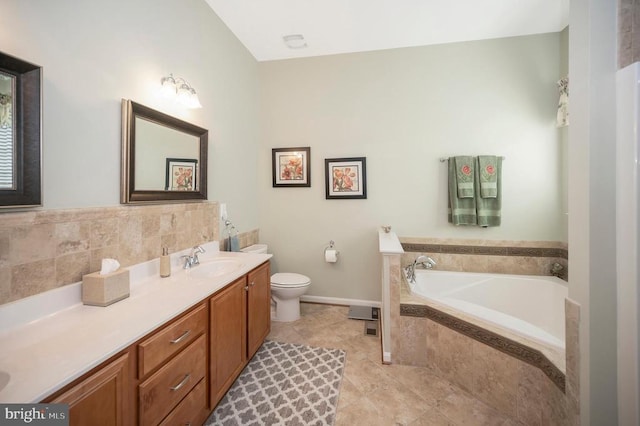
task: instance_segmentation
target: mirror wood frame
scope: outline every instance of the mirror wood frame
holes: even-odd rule
[[[208,142],[208,130],[155,110],[127,99],[122,99],[122,133],[121,204],[151,204],[198,201],[207,199],[207,164]],[[135,182],[136,118],[144,119],[165,127],[197,137],[199,141],[199,171],[195,191],[135,190]]]
[[[22,60],[7,54],[0,52],[0,70],[15,77],[15,114],[13,118],[16,122],[14,140],[14,180],[15,184],[13,189],[6,189],[0,190],[0,208],[42,207],[42,141],[41,137],[42,119],[42,67]]]

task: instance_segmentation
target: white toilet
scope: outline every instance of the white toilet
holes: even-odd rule
[[[311,283],[309,277],[295,273],[276,273],[271,276],[271,289],[272,301],[275,305],[275,310],[272,310],[272,321],[287,322],[294,321],[300,318],[300,296],[306,293]],[[258,244],[241,249],[242,252],[253,253],[267,253],[268,246],[265,244]]]

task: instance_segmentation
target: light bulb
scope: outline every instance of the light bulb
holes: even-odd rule
[[[170,76],[161,78],[161,93],[163,97],[170,98],[174,98],[176,95],[176,84],[175,80],[171,74]]]

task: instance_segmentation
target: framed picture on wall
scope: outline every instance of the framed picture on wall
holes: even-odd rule
[[[310,170],[310,147],[298,147],[296,148],[276,148],[272,149],[272,169],[273,187],[311,187]]]
[[[326,199],[367,199],[366,180],[366,157],[354,157],[352,158],[341,158],[325,159],[325,167]]]
[[[166,179],[165,186],[167,191],[196,191],[197,173],[197,164],[198,160],[192,159],[166,158]]]

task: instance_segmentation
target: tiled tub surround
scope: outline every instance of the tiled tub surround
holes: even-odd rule
[[[545,241],[507,241],[442,239],[428,238],[399,238],[405,252],[402,258],[402,265],[410,264],[417,256],[424,254],[431,257],[438,263],[435,269],[450,271],[529,275],[549,275],[554,263],[558,263],[564,267],[562,278],[566,280],[568,276],[568,251],[566,243]]]
[[[486,282],[480,284],[472,289],[460,290],[480,294],[493,291],[491,299],[468,302],[455,294],[443,296],[432,290],[425,296],[413,293],[406,281],[401,284],[400,305],[400,314],[404,316],[424,317],[473,339],[490,346],[504,353],[541,369],[560,390],[565,391],[564,304],[566,287],[555,282],[544,283],[530,280],[519,282],[501,281],[496,288],[490,289],[491,284]],[[499,300],[506,297],[503,293],[508,290],[499,286],[507,284],[519,287],[519,292],[529,293],[531,297],[526,300],[511,300],[508,305],[501,305]],[[423,285],[431,280],[444,280],[441,272],[436,272],[417,270],[417,285]],[[475,275],[462,273],[445,273],[446,280],[458,280]],[[546,286],[538,299],[532,286],[537,284]],[[555,299],[557,303],[547,309],[543,304]],[[496,307],[492,307],[493,300],[497,300]],[[513,307],[512,313],[508,315],[509,307]],[[563,321],[551,323],[551,319]],[[490,275],[500,279],[499,275]],[[508,295],[510,299],[516,296]]]
[[[403,238],[402,242],[405,253],[397,256],[400,264],[392,264],[391,275],[398,274],[390,280],[392,363],[428,367],[472,393],[487,404],[527,425],[564,424],[579,424],[578,389],[578,347],[577,336],[579,307],[567,300],[566,317],[567,354],[554,352],[542,347],[531,347],[531,342],[503,337],[502,331],[485,324],[475,325],[474,320],[442,306],[435,306],[416,296],[412,295],[402,275],[402,268],[420,254],[428,255],[438,262],[437,269],[518,274],[548,274],[547,267],[556,262],[566,265],[566,247],[560,243],[429,239]]]
[[[204,202],[143,206],[123,206],[58,210],[44,210],[24,212],[0,212],[0,305],[69,284],[81,281],[83,275],[100,270],[102,258],[116,258],[124,267],[160,257],[162,247],[167,247],[171,253],[219,238],[218,219],[218,204],[214,202]],[[240,234],[241,247],[257,243],[258,230]]]

